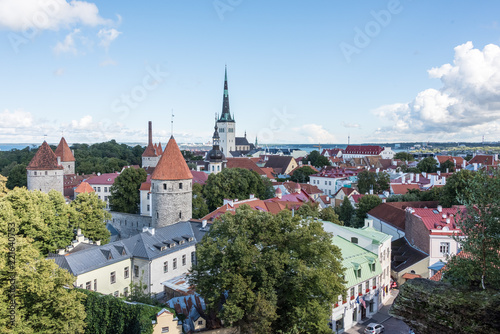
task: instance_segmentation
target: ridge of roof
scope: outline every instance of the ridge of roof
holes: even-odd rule
[[[91,193],[95,192],[95,191],[91,185],[90,187],[90,184],[84,181],[83,180],[74,191],[76,193]]]
[[[181,152],[173,136],[171,136],[155,169],[152,175],[151,179],[158,180],[178,180],[193,179],[193,176],[187,165]]]
[[[61,158],[62,163],[63,162],[70,162],[75,161],[74,155],[73,154],[64,137],[62,137],[58,146],[55,151],[56,156]]]
[[[149,143],[142,155],[142,157],[155,157],[157,156],[155,147],[154,146],[152,143]]]
[[[46,170],[63,169],[63,166],[59,165],[58,163],[56,154],[52,150],[45,140],[35,154],[35,155],[26,168],[28,170]]]

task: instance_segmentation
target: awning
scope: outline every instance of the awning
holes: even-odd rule
[[[441,261],[439,261],[435,263],[428,267],[428,269],[439,271],[441,269],[447,264]]]

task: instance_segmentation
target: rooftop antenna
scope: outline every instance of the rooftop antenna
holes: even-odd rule
[[[174,120],[174,116],[175,116],[173,112],[173,108],[172,107],[171,114],[171,137],[173,137],[173,130]]]

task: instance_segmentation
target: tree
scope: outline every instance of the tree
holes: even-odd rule
[[[9,202],[18,221],[19,234],[32,240],[34,245],[44,256],[51,252],[55,252],[57,249],[64,248],[70,244],[73,238],[73,231],[68,219],[71,214],[70,207],[66,205],[62,194],[54,190],[46,194],[39,191],[29,191],[25,188],[15,188],[2,198],[2,201]]]
[[[446,161],[440,164],[440,171],[443,172],[454,172],[455,168],[455,164],[450,160],[446,160]]]
[[[490,288],[499,289],[500,285],[500,225],[499,221],[500,213],[500,171],[495,171],[491,176],[485,172],[481,171],[474,174],[473,178],[469,180],[459,197],[459,203],[466,205],[466,210],[457,212],[457,226],[461,231],[463,236],[458,235],[454,237],[460,246],[465,256],[461,257],[456,256],[447,266],[448,271],[445,272],[445,277],[450,281],[455,281],[460,284],[467,284],[473,287]]]
[[[0,174],[0,198],[4,196],[8,192],[8,188],[6,186],[7,178]]]
[[[75,278],[65,270],[60,268],[54,261],[42,258],[32,239],[25,237],[20,231],[20,220],[15,213],[11,203],[4,198],[0,203],[0,269],[0,322],[0,333],[83,333],[85,313],[83,305],[84,295],[72,287]],[[11,298],[11,285],[15,283],[15,313],[14,324],[10,322]],[[13,251],[16,258],[11,257]]]
[[[302,205],[296,210],[296,214],[302,218],[304,219],[311,218],[318,218],[319,216],[319,204],[314,202],[308,201]]]
[[[193,197],[192,202],[192,214],[193,218],[198,219],[203,217],[209,213],[208,206],[204,197],[203,196],[203,189],[202,185],[197,183],[193,183],[192,194]]]
[[[402,161],[413,161],[415,160],[413,154],[406,152],[399,152],[394,155],[394,159],[398,159]]]
[[[474,176],[474,172],[467,170],[463,169],[453,174],[447,178],[446,183],[441,189],[441,195],[439,200],[440,204],[444,207],[450,207],[459,204],[459,197],[465,194],[465,190],[468,186]]]
[[[147,175],[145,170],[141,168],[137,169],[133,168],[127,168],[115,179],[114,183],[111,187],[111,196],[109,197],[109,201],[111,210],[121,212],[134,214],[139,212],[140,196],[139,190],[141,183],[145,182],[147,178]]]
[[[362,197],[361,197],[358,203],[358,208],[356,211],[356,226],[354,227],[362,227],[364,224],[364,219],[367,218],[367,213],[372,209],[376,207],[382,203],[382,200],[376,195],[366,195]]]
[[[26,187],[27,185],[27,176],[26,165],[22,164],[16,164],[10,171],[6,185],[8,189],[14,189],[14,187]]]
[[[388,173],[384,172],[378,172],[376,178],[376,187],[375,189],[376,193],[382,193],[383,191],[387,191],[389,188],[390,181],[390,177]]]
[[[311,163],[311,165],[316,166],[314,167],[320,168],[324,166],[330,166],[330,163],[327,157],[321,155],[319,151],[315,150],[314,150],[306,157],[305,161],[307,162],[307,161]]]
[[[227,168],[216,174],[210,174],[203,188],[203,194],[208,204],[209,210],[214,210],[223,204],[223,199],[248,199],[251,193],[261,199],[266,199],[274,196],[274,189],[269,179],[261,177],[257,172],[239,168]]]
[[[82,233],[91,240],[96,241],[100,240],[102,245],[108,243],[110,239],[110,232],[106,227],[107,221],[112,218],[110,213],[105,210],[107,204],[98,197],[95,193],[80,193],[70,205],[74,212],[71,219],[74,228],[81,228]]]
[[[432,157],[427,157],[423,159],[417,164],[417,168],[422,172],[429,173],[435,173],[437,170],[437,160]]]
[[[322,220],[327,221],[340,225],[344,225],[342,221],[339,220],[339,217],[335,211],[333,207],[327,207],[325,208],[324,208],[320,211],[319,216]]]
[[[211,229],[197,246],[197,264],[193,266],[190,282],[205,299],[207,310],[214,310],[227,326],[239,326],[243,333],[265,333],[290,332],[293,328],[302,333],[332,333],[327,325],[332,305],[344,291],[340,250],[331,243],[331,234],[324,232],[321,222],[304,220],[297,216],[293,217],[287,209],[275,215],[266,212],[254,211],[244,206],[236,210],[235,214],[226,214],[213,225]]]
[[[376,188],[376,173],[367,170],[363,170],[365,171],[360,172],[357,177],[358,181],[357,185],[358,189],[361,194],[369,193],[369,191]]]
[[[343,225],[349,226],[353,226],[354,224],[354,219],[355,210],[351,203],[349,197],[345,196],[343,201],[340,207],[339,214],[339,218],[343,223]]]
[[[309,166],[304,166],[294,170],[290,180],[294,182],[301,183],[308,183],[310,180],[309,176],[317,173],[314,169]]]

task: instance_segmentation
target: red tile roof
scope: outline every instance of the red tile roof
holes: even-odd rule
[[[437,208],[438,202],[436,201],[424,201],[420,202],[395,202],[383,203],[369,211],[368,214],[405,232],[405,209],[408,207],[415,208],[424,207]]]
[[[142,157],[155,157],[157,156],[155,148],[153,144],[151,142],[146,148],[142,155]]]
[[[172,136],[168,142],[166,147],[152,175],[152,179],[157,180],[181,180],[192,179],[193,176],[187,165],[181,152],[173,136]]]
[[[441,156],[436,156],[437,159],[440,164],[445,163],[443,162],[449,161],[453,162],[455,165],[456,166],[462,166],[464,159],[461,157],[445,155]]]
[[[95,191],[91,185],[90,187],[90,184],[86,182],[81,182],[79,186],[74,190],[74,192],[79,194],[80,193],[91,193],[95,192]]]
[[[484,165],[496,165],[497,163],[492,155],[476,155],[468,162],[470,166],[470,164],[476,163]]]
[[[58,146],[55,151],[56,156],[60,157],[62,162],[68,162],[75,161],[75,159],[72,152],[67,143],[64,137],[62,137]]]
[[[226,167],[229,168],[241,168],[246,169],[252,171],[256,171],[259,175],[263,176],[267,176],[266,172],[263,171],[252,159],[248,158],[227,158],[227,162]]]
[[[394,194],[403,195],[407,193],[410,189],[415,189],[420,190],[419,184],[397,184],[391,183],[390,186]]]
[[[402,278],[407,279],[421,278],[421,275],[418,274],[406,273],[402,275]]]
[[[156,149],[156,153],[158,156],[162,155],[163,151],[162,147],[161,142],[159,142]]]
[[[267,167],[260,167],[262,171],[266,174],[267,178],[272,179],[276,178],[275,177],[273,173],[273,168]]]
[[[344,154],[353,154],[374,155],[379,155],[383,150],[383,148],[379,146],[361,145],[348,145],[344,151]]]
[[[447,208],[442,208],[440,213],[437,209],[429,208],[413,208],[413,212],[412,214],[420,218],[426,227],[429,231],[434,230],[441,230],[446,226],[451,231],[457,231],[459,230],[456,225],[455,216],[458,210],[465,210],[464,205],[459,207]],[[449,219],[449,223],[447,223],[447,219]]]
[[[106,173],[99,175],[92,176],[85,181],[91,185],[113,185],[116,178],[120,174],[117,172],[113,173]]]
[[[193,183],[197,183],[203,185],[205,184],[208,178],[208,174],[202,171],[196,171],[192,170],[191,173],[193,176]]]
[[[46,170],[63,169],[63,166],[57,164],[57,157],[45,140],[37,151],[35,155],[26,168],[28,170]]]

